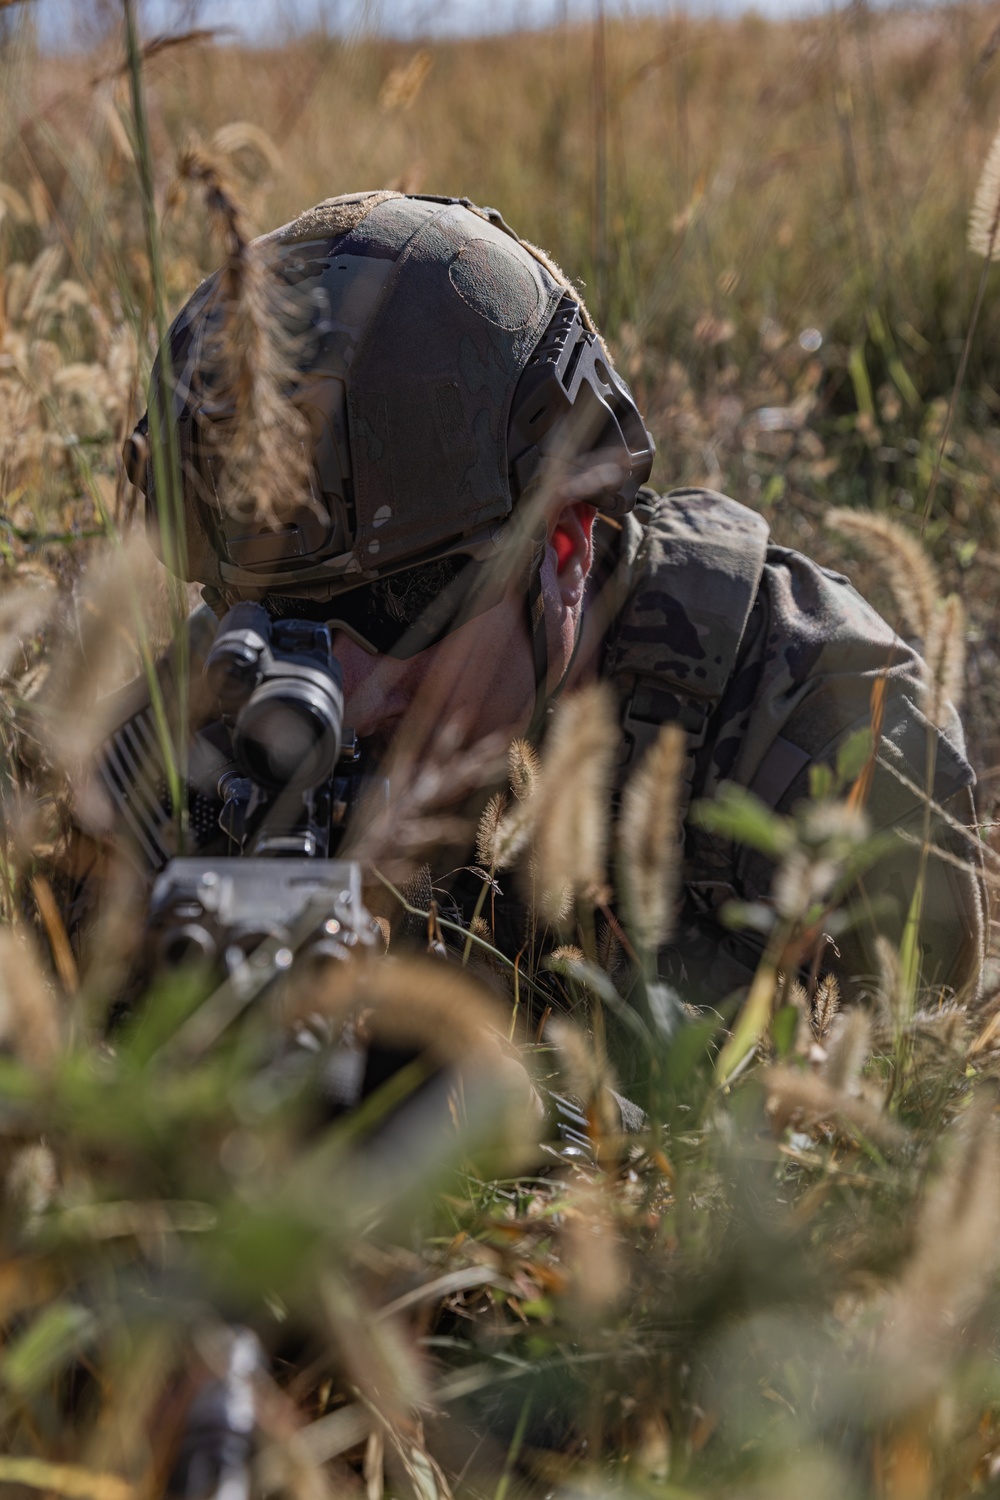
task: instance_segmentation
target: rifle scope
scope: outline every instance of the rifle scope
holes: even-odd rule
[[[235,605],[224,618],[205,664],[206,677],[221,706],[224,720],[230,725],[234,756],[244,775],[267,792],[304,791],[317,786],[332,774],[341,750],[344,703],[341,668],[333,653],[328,627],[302,619],[272,620],[263,606],[246,601]]]

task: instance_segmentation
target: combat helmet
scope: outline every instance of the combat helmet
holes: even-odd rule
[[[225,506],[218,435],[233,413],[211,372],[226,300],[218,271],[199,286],[170,327],[168,382],[162,354],[152,376],[174,408],[182,480],[186,578],[204,584],[207,598],[221,610],[239,598],[261,599],[273,612],[322,618],[346,630],[368,649],[406,657],[427,646],[484,605],[476,574],[503,547],[513,513],[552,461],[571,464],[598,453],[615,479],[593,501],[613,516],[628,512],[651,469],[654,447],[626,383],[618,376],[578,294],[546,255],[517,237],[497,212],[457,199],[382,191],[331,198],[256,242],[273,287],[294,365],[289,398],[302,415],[308,491],[266,526],[252,525]],[[125,446],[128,475],[144,492],[150,537],[159,553],[165,498],[158,493],[145,416]],[[539,663],[539,610],[531,611]],[[536,567],[530,589],[538,606]]]

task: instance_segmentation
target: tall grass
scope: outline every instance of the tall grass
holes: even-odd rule
[[[836,928],[849,881],[880,853],[863,816],[874,746],[854,740],[787,820],[735,794],[698,813],[704,823],[769,855],[778,867],[771,904],[747,915],[764,928],[765,955],[749,993],[700,1014],[656,978],[655,954],[675,920],[682,744],[665,733],[627,788],[616,827],[607,795],[616,731],[601,691],[566,699],[539,762],[521,743],[504,759],[446,723],[412,751],[396,800],[361,836],[380,931],[353,961],[304,974],[237,1014],[193,976],[158,977],[132,1013],[108,1025],[141,927],[138,883],[118,847],[88,756],[107,728],[107,690],[154,666],[191,598],[154,570],[118,459],[168,316],[220,255],[200,186],[224,218],[247,453],[269,411],[246,222],[268,227],[336,191],[391,184],[489,201],[586,284],[660,440],[660,483],[714,481],[769,512],[780,537],[835,555],[819,527],[833,501],[850,507],[831,518],[872,550],[866,581],[928,643],[930,719],[961,686],[962,597],[971,621],[970,707],[988,812],[1000,715],[995,618],[998,316],[989,279],[965,248],[965,223],[1000,105],[993,16],[977,6],[875,16],[863,6],[808,22],[649,20],[430,47],[318,38],[264,55],[189,35],[170,46],[143,44],[126,3],[127,31],[97,57],[40,58],[26,22],[6,46],[0,233],[0,669],[3,673],[0,999],[0,1481],[11,1490],[123,1500],[163,1493],[196,1393],[218,1380],[253,1410],[252,1494],[544,1495],[605,1489],[658,1497],[921,1497],[1000,1492],[1000,1162],[995,1103],[1000,1037],[992,967],[979,999],[958,1003],[921,988],[912,941],[888,952],[869,1013],[845,1008],[831,979],[794,980],[824,924]],[[329,1118],[324,1048],[346,1034],[416,1054],[358,1112]],[[435,886],[466,847],[476,905],[464,927]],[[98,903],[79,945],[67,896],[85,878]],[[548,1089],[574,1096],[561,1147],[543,1116]],[[647,1112],[642,1130],[623,1136],[619,1087]],[[176,462],[168,425],[157,461],[168,495]],[[515,941],[501,928],[515,894],[526,911]],[[164,692],[160,714],[183,732],[184,703]],[[479,829],[448,802],[478,793]]]

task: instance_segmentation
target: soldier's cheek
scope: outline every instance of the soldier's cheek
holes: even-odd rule
[[[567,610],[574,611],[581,605],[584,596],[586,577],[584,570],[578,563],[573,563],[560,577],[560,591],[563,604]]]
[[[562,533],[557,529],[552,538],[542,566],[542,587],[547,611],[555,610],[560,613],[575,610],[583,600],[587,572],[576,544],[570,537],[570,552],[561,551],[559,539]]]
[[[341,665],[345,700],[344,719],[363,739],[377,733],[406,708],[406,696],[403,690],[408,664],[380,655],[369,654],[342,632],[336,632],[333,639],[334,654]]]

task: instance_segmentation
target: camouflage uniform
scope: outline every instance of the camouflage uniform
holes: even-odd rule
[[[604,610],[609,622],[601,671],[618,693],[627,750],[621,778],[627,776],[664,721],[680,721],[688,735],[686,799],[712,798],[724,782],[737,783],[783,814],[808,795],[810,767],[834,762],[838,746],[853,732],[871,724],[873,683],[881,676],[888,682],[880,752],[867,807],[875,829],[922,834],[929,735],[935,743],[934,798],[961,825],[972,826],[974,774],[966,759],[962,728],[953,710],[943,731],[932,729],[922,711],[923,662],[843,577],[788,549],[770,544],[763,517],[712,491],[688,489],[658,497],[642,491],[639,515],[626,518],[615,547],[595,565],[589,607]],[[662,966],[694,999],[718,998],[749,978],[760,952],[759,939],[725,932],[718,917],[725,901],[766,898],[774,869],[763,856],[698,828],[690,819],[684,827],[684,906],[676,944],[662,955]],[[982,957],[985,917],[974,843],[936,817],[934,844],[969,867],[930,858],[921,929],[924,983],[960,990],[974,983]],[[822,965],[862,987],[878,973],[873,941],[878,930],[898,944],[911,899],[917,862],[913,847],[904,840],[864,878],[864,894],[881,902],[878,920],[839,940],[840,957],[828,946]]]
[[[266,526],[225,499],[226,431],[235,413],[222,349],[232,293],[226,269],[204,282],[172,324],[169,344],[183,489],[184,555],[171,561],[220,609],[238,599],[264,599],[276,613],[324,619],[375,651],[412,655],[484,603],[478,572],[515,534],[551,461],[611,455],[620,483],[594,499],[617,545],[597,562],[588,606],[606,626],[602,671],[620,694],[628,771],[664,721],[678,720],[689,735],[688,794],[701,799],[731,779],[783,812],[807,792],[810,765],[831,761],[844,737],[869,722],[873,681],[889,677],[883,746],[869,805],[877,826],[920,829],[923,801],[891,773],[898,769],[918,788],[924,779],[930,732],[935,736],[935,796],[963,825],[971,822],[971,777],[957,720],[945,732],[929,731],[920,709],[921,662],[843,579],[769,542],[764,520],[732,500],[700,490],[647,498],[641,519],[630,512],[652,462],[653,442],[575,290],[548,257],[513,233],[498,213],[459,200],[378,192],[329,199],[258,242],[271,316],[281,326],[295,377],[288,386],[309,460],[311,494],[294,485]],[[719,996],[746,978],[756,956],[748,939],[722,935],[717,912],[726,898],[766,896],[773,872],[762,859],[688,824],[682,938],[663,963],[706,996]],[[935,858],[925,903],[925,980],[960,987],[975,971],[984,926],[977,878]],[[163,855],[156,789],[128,794],[129,777],[155,736],[139,715],[111,746],[111,778],[127,819],[141,826],[148,858]],[[457,558],[469,564],[433,633],[393,612],[403,594],[413,598],[412,575]],[[903,842],[866,881],[895,904],[884,930],[897,939],[909,903],[914,859]],[[532,724],[541,723],[548,672],[539,564],[543,540],[536,535],[526,599],[538,694]],[[144,491],[154,546],[163,508],[145,419],[125,450],[130,475]],[[851,978],[872,974],[871,931],[844,946],[839,967]],[[944,852],[967,858],[970,849],[940,820],[935,834]],[[216,812],[210,795],[192,809],[192,826],[211,832]],[[391,640],[374,633],[388,608]],[[164,411],[162,372],[153,377]]]
[[[838,746],[853,732],[871,724],[873,683],[882,676],[888,683],[879,759],[867,806],[874,828],[922,834],[928,734],[935,738],[935,800],[961,825],[972,826],[974,775],[965,757],[961,726],[953,711],[945,730],[931,730],[921,709],[924,664],[845,579],[791,550],[770,544],[765,520],[733,500],[706,490],[681,490],[659,497],[647,491],[619,529],[598,528],[610,542],[598,548],[585,611],[605,635],[600,674],[613,685],[620,705],[623,742],[619,791],[664,722],[679,722],[689,735],[684,808],[734,781],[783,814],[808,795],[810,767],[834,762]],[[726,901],[767,899],[774,871],[764,856],[707,832],[685,817],[682,913],[675,942],[661,954],[661,968],[691,1000],[713,1003],[749,980],[760,954],[760,939],[724,928],[719,912]],[[975,872],[975,843],[937,818],[934,844],[966,865],[930,859],[921,932],[924,983],[960,991],[973,984],[982,958],[984,919],[982,884]],[[139,683],[123,699],[129,716],[107,746],[101,770],[134,849],[151,875],[170,858],[169,807],[147,695]],[[913,892],[914,848],[902,841],[864,879],[866,895],[879,898],[879,920],[825,949],[822,967],[838,973],[854,992],[878,973],[873,940],[880,930],[897,946]],[[191,831],[200,849],[219,844],[213,772],[191,789]],[[193,666],[204,658],[215,632],[216,618],[204,607],[191,618]],[[516,951],[523,937],[524,914],[513,900],[500,915],[501,942]]]

